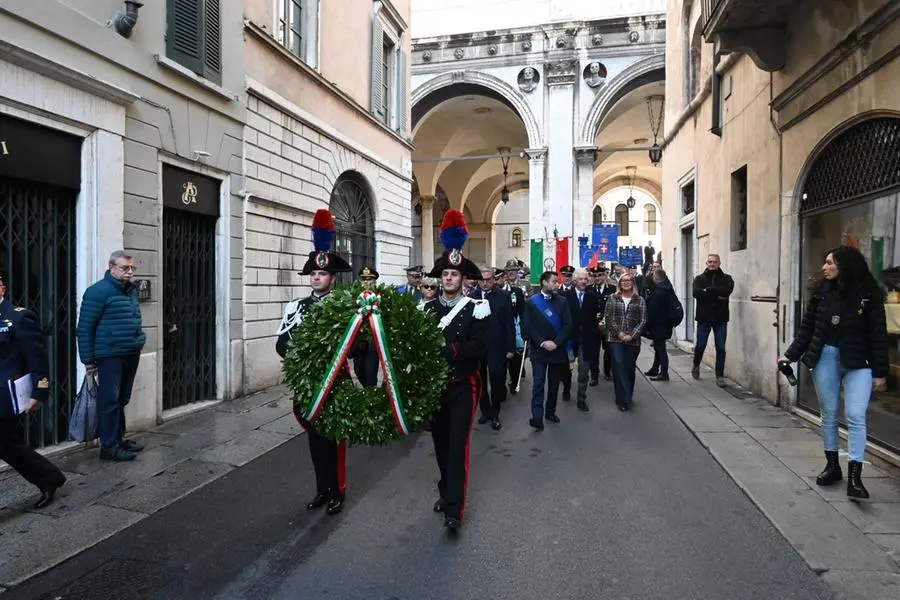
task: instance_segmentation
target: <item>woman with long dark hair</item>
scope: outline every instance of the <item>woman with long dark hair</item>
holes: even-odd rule
[[[869,494],[861,480],[862,465],[867,439],[866,416],[873,385],[880,388],[885,385],[889,367],[884,295],[859,249],[841,245],[829,252],[822,267],[823,277],[814,287],[795,338],[779,363],[801,361],[810,368],[819,402],[826,460],[825,469],[817,476],[816,483],[821,486],[832,485],[844,478],[839,461],[838,412],[842,387],[848,430],[848,467],[847,496],[853,499],[869,499]]]

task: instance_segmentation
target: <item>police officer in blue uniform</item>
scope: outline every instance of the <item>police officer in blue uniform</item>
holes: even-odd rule
[[[41,496],[34,506],[37,510],[46,507],[53,501],[57,489],[67,481],[62,471],[26,444],[19,427],[20,414],[39,410],[49,397],[49,364],[37,317],[32,311],[12,305],[6,298],[6,278],[0,273],[0,458],[40,490]],[[15,389],[14,382],[30,374],[31,396],[25,403],[17,403],[14,395]]]
[[[423,296],[419,286],[424,273],[424,266],[420,265],[409,266],[406,270],[407,278],[407,284],[398,287],[397,290],[400,293],[407,293],[412,294],[417,301],[423,300]]]

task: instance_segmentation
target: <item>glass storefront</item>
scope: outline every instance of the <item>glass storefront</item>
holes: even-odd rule
[[[888,292],[899,292],[888,296],[886,307],[891,366],[886,391],[873,393],[868,410],[868,431],[870,439],[896,451],[900,449],[900,346],[900,251],[897,241],[900,234],[900,190],[875,199],[806,217],[802,220],[803,243],[801,273],[805,282],[820,275],[825,256],[829,250],[840,244],[855,244],[867,258],[875,276]],[[801,368],[798,406],[818,415],[818,403],[809,372]],[[804,294],[801,310],[805,309],[809,294]],[[842,413],[841,424],[845,425]]]

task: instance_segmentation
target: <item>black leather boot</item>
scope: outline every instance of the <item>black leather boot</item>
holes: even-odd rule
[[[315,510],[320,508],[324,506],[329,502],[330,496],[328,493],[318,492],[314,498],[306,505],[307,510]]]
[[[840,481],[843,477],[840,465],[837,451],[825,451],[827,463],[823,471],[817,476],[816,481],[817,485],[822,486],[828,486]]]
[[[855,499],[869,499],[870,495],[864,486],[861,480],[862,463],[857,461],[849,461],[848,466],[847,497]]]

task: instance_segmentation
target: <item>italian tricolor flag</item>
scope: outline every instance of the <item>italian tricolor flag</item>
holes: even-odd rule
[[[558,273],[560,268],[569,264],[569,237],[560,238],[545,240],[531,240],[531,254],[530,267],[531,273],[530,280],[533,285],[539,285],[541,274],[545,271],[554,271]],[[549,259],[545,262],[545,256]]]

